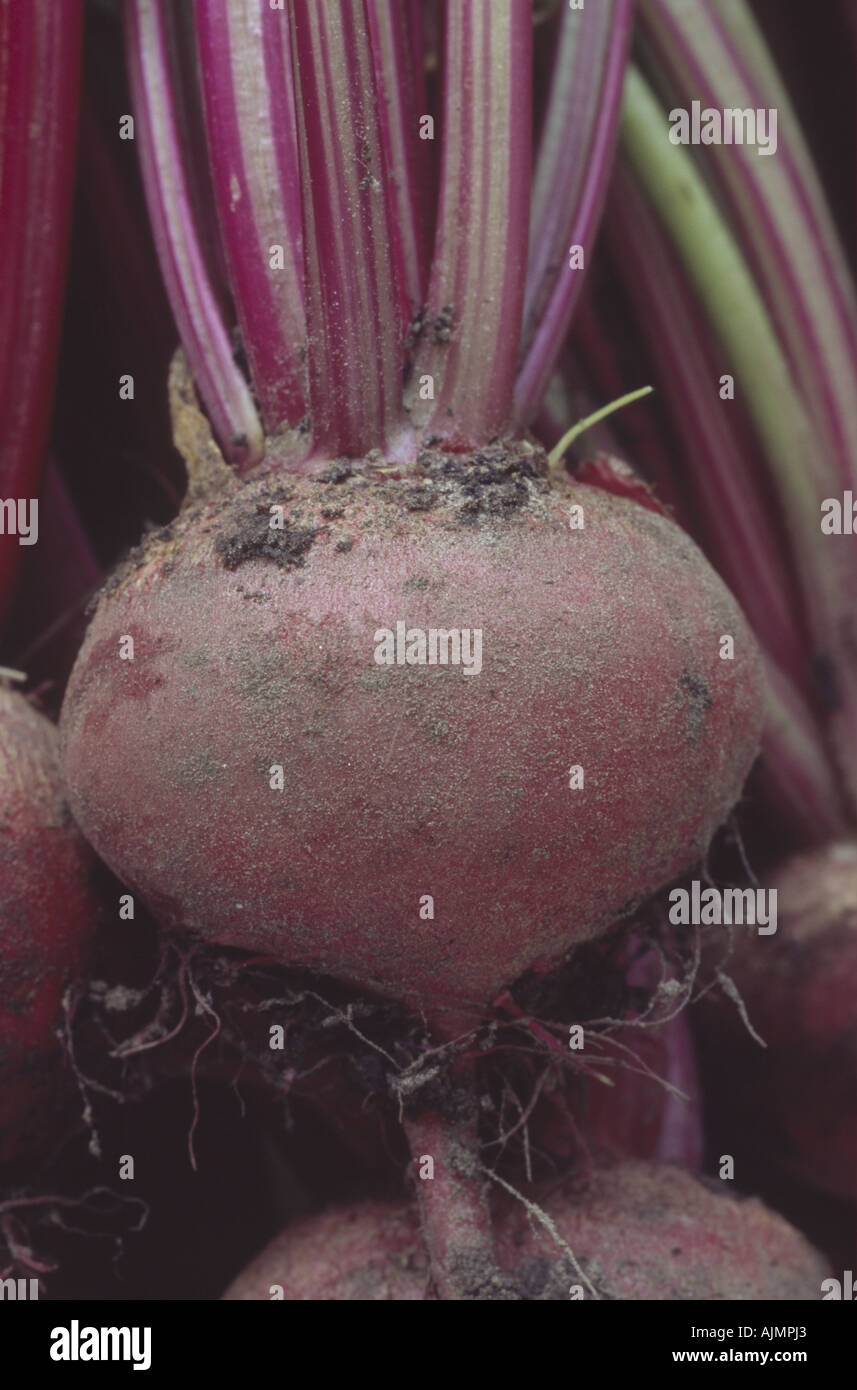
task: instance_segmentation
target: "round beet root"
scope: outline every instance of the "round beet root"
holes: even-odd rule
[[[724,966],[743,998],[751,1024],[766,1045],[764,1049],[749,1035],[731,999],[709,995],[697,1015],[703,1041],[716,1050],[718,1071],[729,1074],[727,1105],[735,1131],[750,1138],[764,1160],[833,1195],[854,1199],[857,1180],[857,844],[843,841],[792,859],[772,873],[764,886],[777,892],[777,932],[766,937],[737,929],[735,950]]]
[[[487,1300],[562,1300],[574,1297],[631,1300],[811,1300],[820,1298],[828,1270],[822,1257],[787,1223],[756,1200],[742,1200],[703,1183],[679,1168],[638,1163],[626,1163],[596,1172],[583,1193],[569,1184],[547,1196],[541,1204],[576,1261],[577,1267],[542,1225],[532,1226],[521,1203],[505,1196],[496,1208],[495,1237],[500,1273],[474,1271],[471,1298]],[[223,1296],[229,1301],[281,1297],[289,1301],[418,1300],[434,1296],[415,1209],[406,1203],[388,1206],[369,1202],[324,1212],[287,1228],[240,1274]]]
[[[314,968],[422,1005],[443,1034],[481,1015],[496,990],[531,966],[547,965],[698,859],[736,799],[757,749],[762,713],[761,676],[754,642],[734,601],[688,537],[664,517],[594,488],[546,481],[542,452],[525,444],[489,446],[473,458],[426,448],[412,471],[343,465],[321,478],[271,474],[189,508],[138,552],[104,592],[69,685],[61,721],[65,770],[75,817],[102,857],[167,920],[215,940]],[[432,632],[464,630],[461,649],[441,635],[432,654]],[[723,634],[735,638],[735,660],[719,659]]]
[[[61,1072],[59,1045],[54,1031],[60,1021],[63,992],[70,977],[81,967],[96,921],[96,904],[88,882],[94,858],[73,822],[63,792],[58,765],[57,730],[20,695],[0,685],[0,1163],[27,1155],[49,1125]]]

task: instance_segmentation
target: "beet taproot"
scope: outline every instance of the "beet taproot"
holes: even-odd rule
[[[541,1224],[530,1223],[523,1204],[503,1193],[494,1220],[499,1271],[474,1271],[471,1298],[483,1300],[555,1301],[596,1296],[615,1300],[811,1300],[822,1298],[821,1284],[829,1272],[825,1261],[802,1236],[756,1199],[740,1199],[675,1167],[631,1162],[595,1171],[583,1192],[570,1182],[543,1197],[540,1204],[577,1260],[578,1269]],[[288,1301],[417,1301],[434,1296],[415,1205],[363,1202],[304,1218],[281,1233],[239,1274],[222,1297],[228,1301],[281,1298]]]
[[[446,1035],[482,1014],[496,989],[531,967],[547,966],[702,856],[737,797],[757,750],[764,707],[755,643],[732,597],[688,537],[667,519],[594,488],[547,481],[542,451],[524,443],[491,445],[473,458],[427,448],[413,470],[338,464],[320,478],[274,473],[185,508],[174,524],[149,538],[104,591],[68,687],[61,718],[64,767],[76,820],[101,856],[165,921],[212,940],[314,968],[420,1005]],[[402,621],[419,656],[417,629],[482,632],[482,665],[379,664],[378,650]],[[720,638],[734,636],[735,660],[721,660]]]
[[[49,1133],[62,1074],[60,1046],[55,1032],[62,1019],[62,998],[67,985],[83,965],[97,920],[98,907],[92,885],[93,854],[72,820],[59,774],[57,729],[20,694],[0,684],[0,1163],[26,1156]]]

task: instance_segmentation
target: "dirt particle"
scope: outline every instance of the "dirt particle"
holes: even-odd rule
[[[235,507],[214,542],[215,551],[227,569],[232,570],[250,559],[267,558],[284,567],[301,566],[318,533],[317,529],[286,518],[282,528],[272,527],[270,523],[270,508],[265,504],[248,510]]]
[[[491,1264],[488,1259],[469,1249],[459,1249],[453,1244],[447,1255],[447,1269],[454,1279],[462,1298],[469,1301],[518,1301],[520,1297],[513,1276]]]
[[[688,736],[694,742],[703,731],[707,712],[713,706],[714,701],[706,681],[702,678],[685,671],[679,678],[678,685],[681,694],[680,698],[685,702]]]
[[[406,351],[410,352],[425,328],[427,311],[426,306],[422,305],[419,309],[409,325],[406,333],[404,345]]]
[[[506,517],[528,504],[534,491],[547,491],[549,484],[537,465],[539,457],[525,446],[512,446],[498,440],[472,455],[462,455],[434,448],[423,449],[416,462],[427,480],[437,491],[456,486],[460,495],[459,524],[470,525],[483,516],[499,518]],[[421,496],[421,489],[412,489],[406,502],[411,510],[425,508],[425,503],[414,504],[415,499]]]
[[[422,485],[409,490],[405,497],[405,507],[410,511],[414,512],[430,510],[437,505],[439,498],[437,491],[429,486]]]
[[[350,462],[346,460],[335,460],[325,472],[321,476],[321,481],[327,483],[336,485],[344,482],[351,478],[354,470]]]
[[[440,311],[431,322],[431,329],[433,341],[438,344],[449,342],[451,335],[455,309],[454,304],[447,304],[442,307]]]

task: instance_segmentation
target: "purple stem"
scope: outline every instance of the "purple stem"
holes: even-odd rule
[[[671,256],[664,233],[623,160],[619,160],[607,209],[606,230],[639,321],[649,336],[649,349],[657,365],[660,390],[671,407],[671,420],[685,451],[686,475],[705,523],[708,545],[720,573],[736,594],[768,655],[769,717],[764,734],[761,776],[769,796],[802,839],[815,841],[820,834],[841,832],[847,822],[819,725],[806,699],[806,637],[792,616],[797,603],[794,583],[785,567],[780,538],[754,480],[754,457],[731,419],[736,403],[719,399],[720,369],[705,319],[688,282]]]
[[[841,832],[846,823],[840,797],[819,726],[804,695],[806,638],[793,620],[794,586],[784,566],[780,541],[754,482],[754,463],[743,436],[729,419],[736,403],[720,401],[717,389],[720,372],[705,321],[688,282],[671,256],[663,233],[625,164],[620,159],[608,203],[606,229],[639,320],[649,335],[649,349],[657,365],[660,390],[670,405],[672,422],[685,451],[687,479],[693,489],[716,565],[741,602],[768,657],[769,716],[763,737],[761,777],[768,796],[803,841],[814,841],[821,835]],[[627,227],[634,226],[634,238],[627,238]]]
[[[768,801],[793,829],[801,845],[821,842],[848,834],[848,820],[830,760],[811,711],[793,682],[772,660],[765,663],[768,691],[768,714],[763,736],[759,775]]]
[[[420,118],[427,113],[425,79],[416,27],[419,17],[412,4],[390,4],[388,0],[366,0],[377,86],[381,98],[379,108],[385,162],[392,191],[392,202],[400,252],[402,281],[412,316],[423,305],[428,281],[430,214],[428,193],[430,185],[432,141],[420,137]]]
[[[170,78],[171,66],[163,0],[125,0],[126,45],[143,181],[158,256],[168,295],[189,365],[225,457],[243,469],[260,460],[264,452],[263,432],[247,384],[236,363],[208,271],[193,213]]]
[[[401,285],[390,173],[386,166],[365,0],[304,0],[291,8],[303,208],[308,366],[314,438],[317,449],[357,456],[375,448],[391,447],[404,425],[402,405],[403,344],[408,311]]]
[[[166,50],[171,67],[170,88],[173,96],[178,140],[184,154],[184,168],[193,218],[211,281],[224,317],[229,321],[231,306],[226,263],[218,232],[217,216],[202,102],[201,79],[194,9],[186,0],[178,4],[167,4],[162,10],[166,35]]]
[[[726,371],[691,287],[671,254],[665,235],[624,160],[619,160],[611,190],[605,226],[616,264],[657,368],[660,391],[670,405],[674,427],[685,454],[687,476],[699,501],[699,507],[718,568],[742,604],[758,638],[798,683],[805,680],[807,638],[793,617],[799,603],[792,578],[786,566],[782,543],[754,480],[755,461],[733,423],[738,403],[719,399],[719,377]]]
[[[408,404],[415,424],[431,429],[461,449],[473,446],[503,433],[509,425],[522,317],[528,235],[531,147],[532,26],[530,0],[446,0],[443,139],[438,221],[425,324],[418,348]],[[434,386],[431,401],[420,395]]]
[[[3,500],[36,498],[50,423],[56,361],[61,328],[77,133],[82,7],[78,0],[29,0],[0,6],[0,226],[2,230],[3,287],[0,296],[0,492]],[[0,618],[8,606],[22,554],[17,534],[0,535]]]
[[[632,25],[634,0],[603,0],[599,5],[575,11],[564,8],[560,22],[560,35],[534,178],[531,212],[531,246],[527,280],[522,341],[523,359],[515,389],[515,419],[525,426],[537,412],[573,316],[584,279],[584,269],[569,266],[569,248],[579,245],[590,259],[603,208],[617,138],[623,80]]]
[[[657,1162],[675,1164],[694,1171],[701,1169],[704,1155],[701,1094],[692,1034],[687,1014],[679,1013],[662,1026],[665,1045],[665,1063],[662,1078],[673,1089],[666,1092],[656,1150],[653,1156]]]
[[[195,18],[208,149],[214,184],[214,196],[230,281],[253,384],[268,435],[298,424],[306,411],[305,326],[303,303],[303,258],[300,185],[289,20],[286,11],[272,10],[266,0],[195,0]]]
[[[703,106],[777,110],[777,152],[761,156],[753,145],[705,145],[704,153],[780,335],[813,416],[820,443],[839,470],[843,488],[857,483],[857,309],[854,288],[826,202],[798,123],[752,16],[741,0],[700,0],[690,10],[678,0],[641,0],[641,23],[653,57],[681,102],[700,101]]]
[[[832,535],[820,526],[824,500],[835,496],[842,482],[833,457],[822,447],[802,393],[800,377],[790,365],[748,263],[695,160],[671,138],[671,124],[638,68],[628,72],[623,100],[622,143],[689,274],[714,332],[730,359],[731,368],[757,432],[772,488],[772,504],[787,528],[790,563],[800,584],[810,639],[806,660],[852,814],[857,816],[857,635],[852,597],[857,587],[857,553],[844,530]]]

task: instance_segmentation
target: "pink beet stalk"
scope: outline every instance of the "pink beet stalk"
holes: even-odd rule
[[[423,116],[428,112],[422,57],[416,30],[420,17],[418,8],[413,2],[390,5],[389,0],[367,0],[367,12],[378,91],[384,95],[379,104],[382,140],[390,182],[401,255],[403,284],[412,315],[416,314],[424,302],[430,254],[431,207],[429,194],[433,140],[416,136]]]
[[[845,832],[849,819],[822,734],[810,706],[788,675],[772,661],[766,663],[768,708],[759,769],[760,782],[770,802],[789,825],[801,845],[817,844]]]
[[[729,355],[731,370],[763,449],[762,455],[785,525],[810,637],[805,669],[813,681],[844,790],[853,815],[857,806],[857,763],[853,733],[857,723],[857,676],[851,595],[857,582],[857,560],[850,536],[824,534],[820,525],[822,503],[839,492],[842,477],[834,458],[819,447],[813,421],[787,353],[741,248],[734,239],[728,222],[690,156],[671,140],[668,119],[640,71],[630,68],[623,98],[622,137],[624,150],[664,224],[696,290],[714,335]]]
[[[402,287],[401,260],[377,98],[375,70],[363,0],[311,0],[291,8],[304,221],[308,366],[314,437],[317,447],[356,456],[391,443],[404,427],[401,381],[404,337],[408,312]]]
[[[728,362],[713,344],[689,283],[670,255],[667,239],[624,161],[620,160],[611,192],[606,225],[614,257],[647,338],[646,345],[659,373],[659,387],[670,404],[674,426],[684,447],[688,478],[704,521],[706,546],[739,599],[768,655],[769,716],[763,743],[763,783],[788,821],[808,842],[843,829],[845,812],[825,754],[822,730],[810,707],[805,654],[807,640],[799,618],[799,606],[777,525],[770,516],[756,478],[756,448],[736,421],[735,403],[719,400],[719,375]],[[625,234],[629,224],[636,229],[632,240]]]
[[[126,0],[126,42],[144,185],[157,249],[170,303],[193,375],[225,456],[243,468],[261,459],[265,447],[262,429],[248,386],[236,364],[195,221],[173,90],[168,27],[162,0]]]
[[[77,128],[82,6],[79,0],[30,0],[0,6],[0,224],[3,230],[3,291],[0,295],[0,498],[17,502],[36,497],[49,428],[67,256]],[[8,608],[22,552],[19,537],[7,527],[0,541],[0,616]]]
[[[647,350],[659,372],[659,389],[668,401],[683,451],[687,475],[700,502],[708,549],[771,654],[798,680],[804,679],[805,636],[801,628],[799,602],[780,535],[767,512],[756,474],[757,447],[736,422],[736,404],[722,402],[719,393],[720,374],[728,369],[728,356],[716,350],[688,281],[675,261],[663,231],[623,159],[619,161],[612,186],[606,228],[616,267],[637,310]]]
[[[666,1065],[662,1078],[668,1087],[655,1156],[659,1162],[677,1164],[694,1171],[702,1168],[703,1156],[700,1089],[692,1036],[686,1014],[679,1014],[664,1025],[666,1036]]]
[[[531,124],[532,18],[530,0],[511,0],[498,6],[493,0],[449,0],[446,15],[442,166],[439,211],[426,319],[418,349],[409,403],[414,420],[464,448],[503,433],[509,425],[521,325],[528,236]],[[421,393],[433,388],[432,400]]]
[[[515,416],[522,425],[530,421],[546,391],[554,364],[567,334],[582,287],[586,261],[579,267],[570,265],[570,248],[581,246],[584,258],[591,256],[602,211],[617,137],[622,87],[630,38],[633,0],[603,0],[599,5],[575,11],[563,8],[547,112],[534,173],[523,338],[524,357],[515,387]]]
[[[740,0],[719,4],[706,0],[689,7],[678,0],[644,0],[640,7],[642,31],[677,100],[688,105],[695,98],[704,106],[776,111],[776,149],[766,156],[749,144],[705,146],[706,158],[728,212],[738,229],[754,274],[774,318],[810,408],[819,444],[841,474],[842,487],[851,487],[857,477],[857,309],[853,281],[796,116],[747,4]]]
[[[207,139],[220,230],[232,289],[252,377],[267,433],[272,434],[299,423],[306,409],[301,204],[289,21],[286,11],[271,9],[266,0],[236,5],[227,0],[196,0],[195,19]]]
[[[811,668],[827,719],[829,736],[852,815],[857,814],[857,765],[853,735],[857,720],[857,681],[852,606],[845,597],[857,584],[857,558],[848,538],[820,533],[820,505],[857,489],[857,301],[854,284],[795,112],[745,0],[684,6],[679,0],[645,0],[641,7],[642,30],[656,80],[670,92],[669,101],[768,112],[768,156],[761,155],[756,145],[742,143],[705,146],[702,165],[725,215],[740,237],[742,249],[791,370],[793,391],[808,415],[813,435],[805,438],[803,469],[808,486],[799,497],[792,478],[779,471],[786,452],[760,423],[779,501],[789,526],[796,570],[801,576],[814,646]]]

